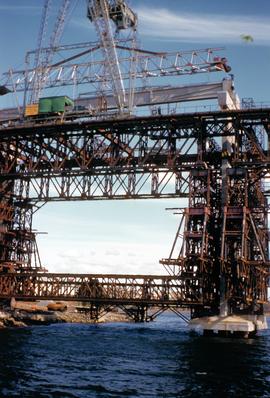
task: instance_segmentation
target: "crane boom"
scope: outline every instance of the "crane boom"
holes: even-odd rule
[[[218,52],[223,49],[218,48],[210,48],[193,51],[185,51],[161,53],[150,52],[139,49],[136,50],[138,60],[135,73],[138,78],[154,78],[179,77],[189,75],[195,75],[214,72],[229,72],[231,69],[227,62],[226,58],[217,56]],[[85,50],[70,57],[65,57],[65,51],[69,51],[73,47],[69,45],[59,47],[58,51],[61,61],[47,67],[47,80],[44,84],[43,88],[49,88],[73,85],[75,73],[77,84],[88,84],[96,96],[95,86],[96,80],[105,81],[106,76],[101,73],[101,68],[107,60],[98,58],[98,52],[100,48],[100,44],[96,42],[93,43],[82,43],[80,48]],[[28,68],[27,75],[24,70],[12,70],[14,81],[11,80],[10,71],[3,73],[0,83],[12,90],[14,84],[17,92],[24,91],[26,84],[28,87],[28,91],[32,90],[30,83],[38,72],[35,68]],[[130,72],[125,68],[126,63],[130,61],[131,56],[129,52],[123,57],[118,58],[119,63],[122,70],[122,80],[128,80],[130,76]],[[91,60],[85,61],[80,61],[80,57],[88,53],[91,54]],[[122,47],[121,43],[116,43],[116,47]],[[74,51],[78,49],[79,45],[75,45]],[[105,93],[106,95],[112,93]]]
[[[40,66],[41,57],[42,53],[42,47],[46,32],[46,28],[48,23],[48,19],[49,11],[51,4],[51,0],[45,0],[44,3],[41,19],[40,29],[39,32],[37,44],[37,50],[35,54],[34,65],[34,69],[38,70]],[[36,96],[38,92],[38,89],[31,90],[30,103],[34,103],[37,99]],[[38,84],[39,86],[39,75],[40,74],[36,73],[33,80],[32,81],[32,87],[35,88]]]
[[[42,14],[40,27],[37,44],[37,52],[35,53],[34,68],[36,68],[39,66],[41,54],[42,52],[42,47],[46,32],[46,28],[48,23],[48,19],[49,9],[51,5],[51,0],[45,0],[43,9]]]
[[[42,54],[42,44],[47,23],[48,19],[48,11],[50,6],[51,0],[45,0],[42,17],[39,37],[38,40],[38,46],[35,59],[35,67],[36,71],[35,77],[33,80],[32,93],[30,98],[30,102],[33,103],[38,100],[45,85],[47,80],[49,71],[48,67],[52,60],[55,50],[58,45],[62,35],[64,28],[66,17],[70,4],[70,0],[63,0],[62,6],[60,7],[51,37],[50,36],[49,50]]]
[[[118,57],[113,31],[110,21],[110,19],[115,23],[117,30],[130,28],[135,29],[137,24],[137,17],[125,3],[124,0],[118,0],[109,2],[108,0],[89,0],[88,5],[88,11],[87,15],[90,21],[94,23],[100,42],[101,47],[103,51],[105,59],[105,63],[104,65],[110,78],[113,93],[120,113],[122,113],[127,105],[125,89],[124,83]]]
[[[57,46],[60,41],[64,28],[66,18],[70,4],[70,0],[63,0],[62,6],[59,10],[58,14],[53,33],[50,39],[50,44],[51,52],[47,53],[47,58],[46,56],[45,62],[46,66],[50,64],[53,54],[54,50]]]

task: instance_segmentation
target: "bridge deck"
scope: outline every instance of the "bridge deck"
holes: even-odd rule
[[[21,274],[15,273],[8,274],[0,274],[0,298],[3,299],[13,297],[17,299],[34,300],[54,300],[81,301],[101,304],[130,305],[151,305],[178,306],[187,307],[202,304],[199,285],[200,279],[191,275],[186,278],[180,277],[160,275],[123,275],[79,274],[25,273]],[[189,284],[186,283],[188,278]]]

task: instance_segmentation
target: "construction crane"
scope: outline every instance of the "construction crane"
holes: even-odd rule
[[[99,40],[101,48],[104,54],[104,60],[105,74],[109,74],[113,93],[120,113],[121,114],[127,106],[127,101],[124,83],[120,66],[115,38],[115,34],[123,30],[131,29],[134,34],[137,26],[137,16],[127,5],[124,0],[115,0],[111,1],[105,0],[88,0],[88,10],[87,15],[90,21],[94,23]],[[115,32],[113,32],[113,28],[110,22],[112,20],[115,25]],[[129,76],[133,77],[132,74]]]
[[[43,89],[65,87],[65,95],[69,95],[69,86],[74,88],[84,84],[88,84],[88,91],[79,94],[79,99],[86,95],[83,99],[85,109],[94,109],[96,115],[102,114],[102,118],[110,115],[109,108],[115,113],[121,114],[132,113],[136,104],[149,106],[149,99],[152,106],[162,103],[172,103],[172,96],[174,96],[176,102],[181,100],[178,95],[173,95],[165,98],[162,85],[157,86],[152,83],[152,79],[166,77],[166,88],[170,87],[169,79],[174,78],[172,89],[180,87],[175,84],[177,77],[213,72],[230,72],[226,58],[220,57],[218,53],[222,48],[210,48],[190,51],[160,52],[147,51],[138,47],[136,38],[137,26],[137,16],[124,0],[87,0],[87,15],[90,21],[94,24],[98,38],[98,42],[92,42],[61,45],[60,42],[70,5],[70,0],[63,0],[57,16],[52,35],[48,45],[43,47],[48,23],[51,0],[45,0],[36,50],[29,51],[26,56],[26,67],[22,70],[10,70],[2,75],[0,85],[14,92],[24,92],[24,105],[38,102]],[[85,103],[89,97],[89,108]]]
[[[38,36],[37,49],[35,53],[34,68],[36,72],[32,80],[30,80],[31,86],[31,90],[30,103],[34,103],[37,102],[40,96],[48,78],[49,66],[52,60],[55,49],[58,45],[61,39],[63,32],[67,14],[69,9],[70,4],[70,0],[63,0],[61,7],[59,9],[54,27],[53,32],[50,38],[49,46],[46,52],[42,52],[42,45],[45,39],[49,16],[49,11],[52,4],[51,0],[45,0],[41,20],[40,30]]]
[[[34,69],[38,71],[41,65],[41,57],[42,53],[41,51],[44,40],[46,33],[46,28],[48,23],[48,19],[49,11],[51,4],[51,0],[45,0],[41,18],[41,22],[40,27],[37,44],[37,50],[35,54],[34,65]],[[42,74],[40,73],[36,73],[31,83],[33,89],[31,90],[30,103],[34,103],[37,100],[38,94],[41,88],[40,85],[42,78]]]

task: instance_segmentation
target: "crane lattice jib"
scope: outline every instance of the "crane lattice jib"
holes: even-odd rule
[[[95,26],[105,58],[105,67],[108,71],[110,76],[113,91],[120,113],[123,112],[126,105],[126,100],[125,89],[122,76],[119,62],[112,27],[110,23],[111,16],[115,22],[117,27],[118,21],[121,21],[121,13],[119,7],[124,6],[124,2],[117,2],[114,6],[106,0],[89,0],[88,9],[88,16]],[[120,24],[118,25],[122,28],[126,25],[127,27],[132,24]],[[114,10],[114,13],[110,14],[110,10]],[[116,13],[117,9],[119,13]]]
[[[63,0],[62,6],[59,10],[57,17],[52,35],[50,39],[50,43],[49,45],[50,51],[47,51],[43,59],[42,60],[39,54],[38,61],[38,65],[36,65],[38,72],[34,81],[33,89],[31,99],[32,104],[38,100],[45,85],[48,77],[49,71],[48,67],[52,60],[54,53],[55,49],[58,45],[61,38],[63,32],[67,14],[70,4],[70,0]],[[50,1],[45,1],[45,2],[40,31],[42,32],[45,28],[46,21],[48,17],[48,8]],[[41,48],[38,48],[38,53],[41,54]]]
[[[35,54],[34,67],[34,69],[38,70],[40,65],[40,62],[42,54],[42,48],[44,39],[46,34],[46,30],[48,23],[49,10],[51,6],[51,1],[53,0],[45,0],[43,9],[42,14],[40,27],[37,44],[37,50]],[[38,91],[36,88],[39,83],[38,80],[39,73],[36,73],[33,80],[32,81],[32,86],[33,90],[31,90],[31,92],[30,103],[34,103],[36,100],[35,96]]]
[[[226,59],[216,55],[223,48],[210,48],[193,51],[186,51],[159,53],[150,52],[137,49],[137,56],[136,77],[141,78],[153,78],[177,76],[192,75],[213,72],[229,72],[230,68]],[[57,52],[61,61],[47,67],[47,79],[44,83],[43,88],[57,87],[70,85],[74,85],[74,74],[76,74],[76,80],[77,84],[95,83],[98,78],[105,81],[105,76],[101,72],[101,68],[106,61],[97,57],[95,59],[95,52],[98,56],[99,43],[82,43],[73,47],[69,46],[62,46],[57,49]],[[13,81],[11,77],[10,71],[3,73],[0,83],[10,89],[13,89],[13,83],[17,92],[24,91],[26,84],[29,90],[33,90],[29,83],[33,80],[38,71],[33,68],[28,68],[27,73],[23,70],[12,70]],[[80,53],[76,53],[73,57],[65,58],[64,51],[70,50],[70,47],[74,50],[81,48],[86,49]],[[92,60],[83,62],[77,61],[81,56],[87,53],[91,54]],[[120,66],[126,64],[130,59],[130,55],[118,58]],[[129,79],[129,73],[125,70],[122,74],[122,80]],[[122,42],[116,42],[116,47],[123,47]],[[46,48],[41,51],[46,52],[50,50]],[[28,52],[29,56],[35,52]]]
[[[57,47],[63,33],[64,27],[65,22],[70,3],[70,0],[63,0],[63,2],[62,6],[59,11],[53,33],[50,40],[50,44],[51,52],[47,54],[46,62],[46,66],[50,63],[55,47]]]

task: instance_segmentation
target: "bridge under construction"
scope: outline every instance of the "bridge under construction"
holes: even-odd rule
[[[190,307],[194,318],[218,315],[222,309],[231,314],[259,316],[263,314],[263,305],[267,300],[267,286],[269,269],[267,216],[268,212],[267,197],[269,193],[267,186],[269,164],[269,151],[263,149],[262,141],[270,134],[270,109],[251,109],[218,112],[147,117],[124,120],[84,121],[68,123],[35,123],[1,128],[1,257],[0,294],[1,298],[86,300],[102,307],[108,302],[112,304],[148,306],[152,305]],[[168,271],[168,276],[64,275],[43,273],[36,248],[35,234],[32,230],[32,218],[37,206],[42,202],[70,200],[95,200],[154,198],[169,198],[188,197],[188,206],[184,211],[170,256],[160,261]],[[225,138],[231,141],[230,147],[219,146],[217,142]],[[177,242],[183,236],[179,252]]]
[[[230,71],[226,58],[212,57],[215,49],[199,52],[166,54],[141,51],[130,38],[125,42],[115,41],[108,24],[115,23],[118,30],[130,28],[135,35],[136,15],[121,1],[89,1],[88,17],[95,25],[100,40],[97,45],[57,46],[56,40],[62,27],[58,25],[53,36],[54,44],[42,50],[39,46],[34,53],[34,67],[27,66],[26,70],[9,72],[4,76],[3,91],[24,92],[24,105],[15,109],[5,109],[0,112],[0,299],[43,300],[71,300],[88,302],[91,315],[95,319],[117,306],[137,321],[152,319],[169,308],[183,318],[182,308],[191,309],[191,323],[210,330],[251,333],[267,327],[262,307],[267,301],[269,265],[268,197],[270,193],[270,108],[240,108],[231,77],[226,77],[220,82],[190,86],[146,87],[134,90],[134,77],[161,76]],[[143,275],[55,274],[47,273],[40,260],[32,224],[33,216],[48,201],[156,199],[160,198],[186,198],[188,204],[185,209],[177,209],[181,216],[172,249],[168,257],[160,260],[167,275]],[[80,80],[100,85],[95,95],[81,97],[73,103],[65,97],[40,98],[41,90],[55,86],[72,84],[75,71]],[[170,112],[163,114],[160,105],[216,98],[219,107],[216,111],[189,113]],[[74,58],[101,50],[103,58],[87,66],[104,67],[103,75],[89,68],[83,63],[74,68]],[[52,63],[52,52],[75,49],[85,49],[80,54],[70,55],[63,61]],[[136,115],[131,111],[135,107],[151,107],[151,114]],[[121,63],[134,61],[135,56],[137,65],[130,64],[127,76],[121,73]],[[132,52],[129,57],[119,58],[116,50]],[[46,0],[44,10],[42,28],[47,15],[50,1]],[[104,83],[108,84],[108,75],[111,79],[109,92],[104,91]],[[69,2],[63,0],[62,16]],[[128,89],[124,84],[125,79],[130,81]],[[147,314],[151,307],[152,315]]]

